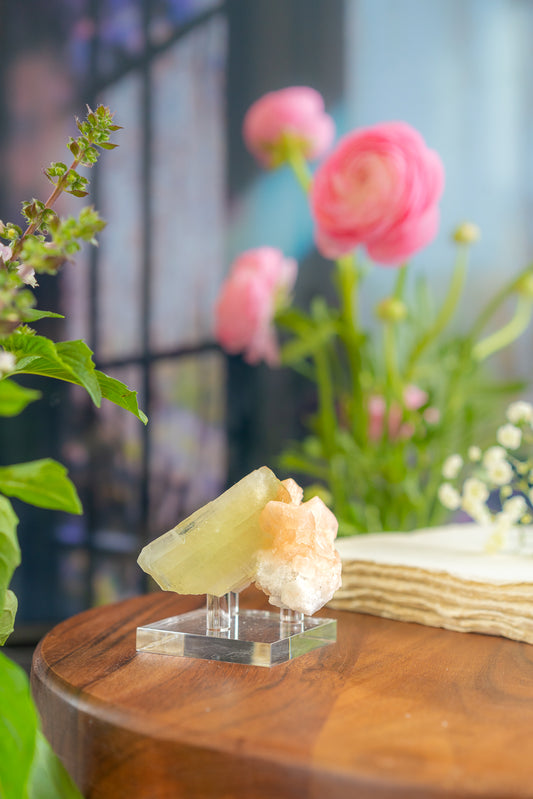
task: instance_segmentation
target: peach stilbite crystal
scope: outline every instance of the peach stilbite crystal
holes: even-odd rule
[[[302,491],[294,480],[283,482],[291,497],[291,502],[268,501],[260,516],[260,525],[272,538],[272,545],[258,552],[255,577],[256,585],[268,595],[270,603],[279,607],[283,606],[310,616],[329,601],[341,584],[341,559],[334,547],[338,526],[336,518],[319,497],[315,497],[302,504]]]

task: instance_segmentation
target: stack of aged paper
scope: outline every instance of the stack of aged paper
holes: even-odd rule
[[[338,539],[336,544],[343,563],[342,586],[328,605],[336,609],[356,611],[458,631],[494,634],[533,644],[533,548],[520,555],[508,550],[488,555],[486,545],[491,532],[474,524],[459,524],[407,533],[380,533]]]

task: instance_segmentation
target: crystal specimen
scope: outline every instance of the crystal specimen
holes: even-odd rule
[[[291,496],[291,502],[281,501],[270,501],[261,513],[260,525],[271,537],[270,546],[260,551],[257,556],[255,582],[269,597],[270,604],[284,606],[296,611],[311,615],[331,599],[334,593],[341,586],[341,559],[334,546],[338,523],[334,515],[317,496],[301,504],[301,488],[293,481],[285,481],[285,485]]]
[[[288,491],[269,468],[262,467],[249,474],[218,497],[198,510],[178,525],[143,548],[138,559],[139,566],[154,578],[161,588],[183,594],[210,594],[221,596],[229,591],[239,591],[254,580],[257,551],[270,545],[270,534],[259,525],[260,513],[271,500],[285,500],[282,505],[292,501]]]

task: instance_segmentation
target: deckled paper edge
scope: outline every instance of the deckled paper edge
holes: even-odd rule
[[[533,584],[533,557],[517,555],[507,551],[490,554],[486,551],[486,545],[491,533],[490,529],[467,523],[425,529],[409,533],[376,533],[337,539],[336,546],[344,565],[352,561],[417,568],[429,572],[443,572],[463,580],[499,585],[512,584]]]

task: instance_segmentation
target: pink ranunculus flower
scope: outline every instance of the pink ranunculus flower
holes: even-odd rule
[[[337,258],[349,252],[359,245],[364,245],[373,261],[385,265],[398,265],[433,239],[437,231],[439,216],[437,204],[444,186],[444,170],[438,154],[427,147],[420,134],[405,122],[389,122],[357,130],[345,136],[316,172],[311,189],[311,208],[316,227],[315,236],[318,248],[327,258]]]
[[[243,135],[247,147],[263,166],[270,168],[278,166],[286,159],[283,150],[285,139],[289,138],[302,149],[304,157],[310,160],[318,158],[325,154],[334,140],[335,128],[333,120],[324,110],[324,100],[317,91],[309,87],[290,87],[281,90],[267,93],[252,104],[244,118]]]
[[[294,259],[285,257],[281,251],[270,247],[261,247],[244,252],[234,261],[229,275],[222,287],[215,308],[215,335],[217,340],[226,351],[233,354],[242,353],[248,363],[255,364],[264,359],[270,366],[279,363],[278,343],[273,324],[274,314],[279,307],[286,304],[296,279],[297,265]]]

